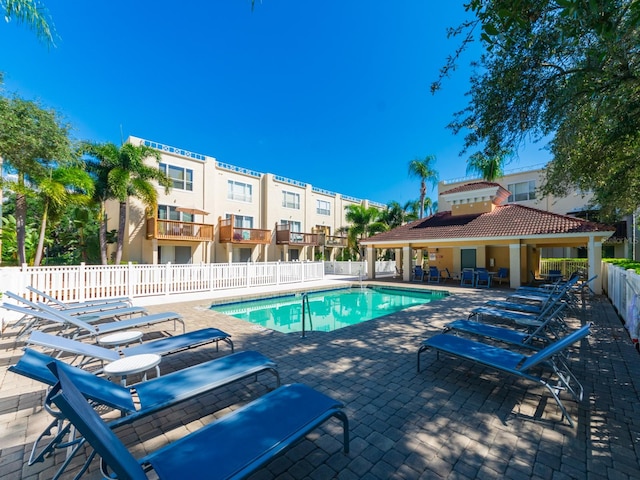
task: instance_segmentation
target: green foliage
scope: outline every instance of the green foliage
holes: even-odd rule
[[[420,209],[419,218],[424,218],[424,212],[425,200],[427,192],[427,183],[431,184],[434,188],[437,186],[438,178],[438,173],[435,169],[434,166],[436,159],[434,155],[429,155],[422,159],[415,159],[410,162],[408,170],[410,176],[419,177],[421,182],[420,191]]]
[[[22,265],[19,261],[17,237],[17,224],[16,217],[12,214],[4,214],[2,218],[2,262],[6,265]],[[34,259],[38,240],[38,231],[35,226],[35,223],[27,223],[25,226],[25,263],[32,264]]]
[[[55,30],[52,23],[47,20],[47,12],[37,0],[1,0],[0,5],[5,11],[5,19],[8,23],[13,17],[20,23],[25,23],[32,29],[41,40],[49,46],[54,46]]]
[[[595,204],[611,215],[630,213],[640,206],[640,111],[640,2],[632,0],[585,1],[579,0],[471,0],[466,3],[467,11],[475,17],[449,32],[461,39],[462,46],[446,63],[432,89],[437,90],[442,79],[453,71],[460,52],[478,35],[485,49],[472,74],[468,107],[456,114],[450,126],[455,133],[465,133],[465,152],[471,150],[471,155],[491,157],[505,151],[516,151],[523,143],[551,138],[549,145],[554,157],[549,166],[542,194],[562,196],[575,189],[593,193]]]
[[[634,261],[630,259],[616,258],[608,258],[602,260],[605,262],[610,263],[626,270],[630,269],[635,270],[636,273],[640,275],[640,262]]]

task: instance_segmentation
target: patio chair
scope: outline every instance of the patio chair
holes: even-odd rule
[[[166,312],[141,316],[127,319],[95,324],[89,323],[94,318],[86,318],[92,316],[84,316],[80,317],[70,315],[43,304],[36,304],[37,310],[28,309],[10,304],[3,303],[3,307],[10,310],[20,311],[37,318],[37,320],[53,321],[62,326],[62,332],[67,336],[78,339],[89,337],[96,337],[99,335],[145,326],[153,325],[170,321],[174,321],[174,331],[178,322],[182,323],[183,334],[185,331],[185,325],[181,315],[173,312]],[[96,319],[102,319],[102,316],[95,315]]]
[[[94,374],[70,365],[38,351],[26,347],[24,354],[16,364],[9,367],[9,371],[51,386],[56,384],[57,378],[47,366],[53,363],[57,366],[58,372],[63,371],[71,378],[82,394],[96,404],[119,410],[123,416],[109,422],[108,426],[112,428],[131,423],[135,420],[237,381],[268,372],[276,377],[276,385],[280,387],[280,379],[276,364],[266,357],[256,351],[243,351],[208,361],[127,387],[109,381]],[[64,415],[59,415],[51,406],[51,391],[45,400],[45,408],[55,419],[47,426],[34,443],[28,465],[41,461],[58,448],[67,448],[67,442],[62,442],[70,429]],[[85,443],[78,439],[54,478],[58,477],[66,468],[74,455]],[[55,427],[56,433],[40,453],[36,453],[39,444],[45,436],[49,436]]]
[[[339,419],[343,425],[344,452],[349,453],[348,421],[340,403],[325,395],[302,384],[292,384],[281,387],[253,401],[206,426],[138,459],[133,456],[119,439],[90,406],[64,371],[57,371],[58,380],[52,400],[85,438],[101,458],[101,472],[107,478],[112,478],[111,472],[121,479],[147,479],[146,471],[153,470],[159,479],[178,479],[187,478],[220,479],[244,478],[302,438],[311,431],[332,417]]]
[[[61,308],[62,309],[78,309],[85,308],[90,309],[87,311],[93,311],[92,308],[96,307],[109,308],[110,305],[115,304],[123,304],[126,306],[134,306],[130,297],[117,297],[92,299],[83,301],[63,302],[52,296],[32,286],[27,286],[26,289],[49,302],[52,306]]]
[[[491,288],[491,276],[486,269],[479,269],[476,273],[475,284],[476,288]]]
[[[503,279],[504,281],[508,280],[509,276],[509,269],[505,267],[500,267],[497,273],[495,278],[496,278],[500,285],[502,285]]]
[[[414,268],[412,281],[413,280],[414,281],[422,282],[424,278],[424,271],[421,266],[415,266]]]
[[[444,282],[451,281],[455,281],[457,280],[457,276],[455,277],[452,275],[448,268],[445,268],[444,271],[446,274],[446,276],[444,276]]]
[[[423,341],[420,346],[417,358],[417,369],[420,373],[420,354],[428,349],[434,349],[438,354],[441,352],[492,368],[544,386],[552,395],[562,413],[562,420],[567,417],[569,424],[573,427],[574,423],[558,394],[565,389],[577,403],[583,399],[583,388],[566,364],[562,353],[572,345],[587,336],[590,331],[591,324],[587,324],[576,331],[548,345],[544,348],[529,355],[487,344],[474,341],[463,337],[446,334],[438,334]],[[546,367],[544,374],[537,374],[539,367]]]
[[[552,283],[562,280],[563,276],[561,270],[553,269],[548,271],[548,280]]]
[[[473,270],[469,269],[466,269],[461,272],[460,283],[461,286],[469,286],[474,287],[475,285],[475,275]]]
[[[50,349],[53,353],[57,352],[56,359],[63,353],[73,354],[81,359],[77,366],[84,367],[96,360],[103,362],[112,362],[124,357],[146,354],[168,355],[183,350],[197,347],[210,343],[216,343],[216,352],[220,341],[226,342],[234,353],[234,346],[229,334],[214,328],[206,328],[179,335],[167,337],[137,345],[127,347],[117,350],[83,342],[60,336],[48,334],[37,330],[32,332],[30,336],[26,341],[27,345],[37,345],[46,349]]]
[[[429,268],[427,280],[430,283],[439,283],[440,281],[440,273],[439,269],[435,266],[430,266]]]
[[[451,332],[456,333],[467,333],[511,344],[528,347],[536,349],[545,344],[560,337],[559,333],[564,328],[555,325],[556,320],[566,306],[566,304],[562,304],[555,315],[549,315],[539,323],[531,323],[523,325],[525,328],[520,331],[512,328],[489,324],[468,319],[461,319],[450,322],[445,325],[443,333]]]
[[[41,310],[43,305],[54,311],[59,311],[65,314],[74,316],[84,321],[89,321],[93,322],[105,319],[117,318],[139,314],[146,314],[147,310],[142,307],[133,307],[121,302],[117,302],[106,305],[97,305],[93,307],[69,308],[55,308],[40,302],[34,302],[27,299],[10,291],[5,291],[4,294],[15,301],[23,304],[36,311]]]

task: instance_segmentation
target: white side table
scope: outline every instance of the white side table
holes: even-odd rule
[[[114,347],[117,349],[121,346],[137,341],[142,343],[143,332],[139,331],[123,331],[111,334],[98,338],[98,343],[105,346]]]
[[[126,379],[127,375],[144,372],[143,381],[146,380],[146,372],[155,367],[157,377],[160,377],[160,372],[159,365],[161,361],[161,356],[156,354],[140,354],[122,358],[108,364],[104,367],[104,371],[107,377],[117,376],[121,376],[121,385],[126,386]]]

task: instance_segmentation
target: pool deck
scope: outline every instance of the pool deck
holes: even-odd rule
[[[416,373],[416,355],[421,339],[439,332],[445,322],[466,317],[470,309],[492,298],[501,299],[511,290],[461,288],[454,284],[424,285],[420,288],[447,289],[452,295],[444,299],[332,332],[311,332],[306,338],[262,329],[207,308],[220,295],[200,295],[200,299],[168,298],[146,302],[152,312],[172,310],[183,314],[188,331],[214,326],[232,334],[236,350],[257,350],[277,362],[283,383],[303,382],[343,402],[351,424],[351,453],[343,454],[340,423],[332,419],[252,475],[250,479],[449,479],[496,478],[519,479],[640,479],[640,358],[609,301],[604,297],[591,298],[580,314],[568,318],[574,328],[589,320],[595,323],[590,336],[580,344],[570,363],[585,389],[585,399],[578,405],[564,395],[564,402],[577,425],[573,428],[562,422],[559,410],[545,388],[464,361],[425,351],[422,357],[422,373]],[[22,344],[15,343],[15,335],[9,328],[0,340],[0,479],[50,479],[65,458],[63,450],[33,466],[26,465],[33,441],[51,418],[42,408],[44,386],[6,371],[20,357]],[[267,392],[274,385],[271,375],[265,375],[226,387],[116,430],[137,457],[187,433]],[[165,357],[160,365],[163,373],[229,353],[229,349],[221,344],[219,353],[210,345]],[[84,453],[73,461],[64,478],[72,478],[86,457]],[[83,478],[101,478],[95,460]],[[160,335],[158,326],[143,330],[149,339]],[[244,290],[242,296],[254,293]]]

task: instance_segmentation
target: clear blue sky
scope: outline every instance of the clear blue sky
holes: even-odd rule
[[[446,127],[454,112],[465,107],[471,53],[464,56],[461,67],[434,97],[428,89],[448,55],[456,48],[457,42],[446,38],[446,27],[457,25],[464,16],[462,3],[425,0],[328,0],[321,2],[298,0],[258,0],[252,13],[249,0],[220,0],[178,3],[163,1],[59,2],[44,0],[59,35],[55,48],[46,48],[25,25],[0,23],[0,69],[5,75],[5,93],[14,93],[60,111],[73,128],[74,138],[120,144],[122,137],[133,135],[212,156],[223,162],[304,181],[324,189],[384,203],[393,200],[403,203],[419,197],[419,180],[407,177],[408,161],[431,154],[437,157],[436,167],[442,180],[466,176],[466,157],[459,157],[463,138],[452,134]],[[547,162],[549,155],[538,146],[529,146],[507,169]]]

